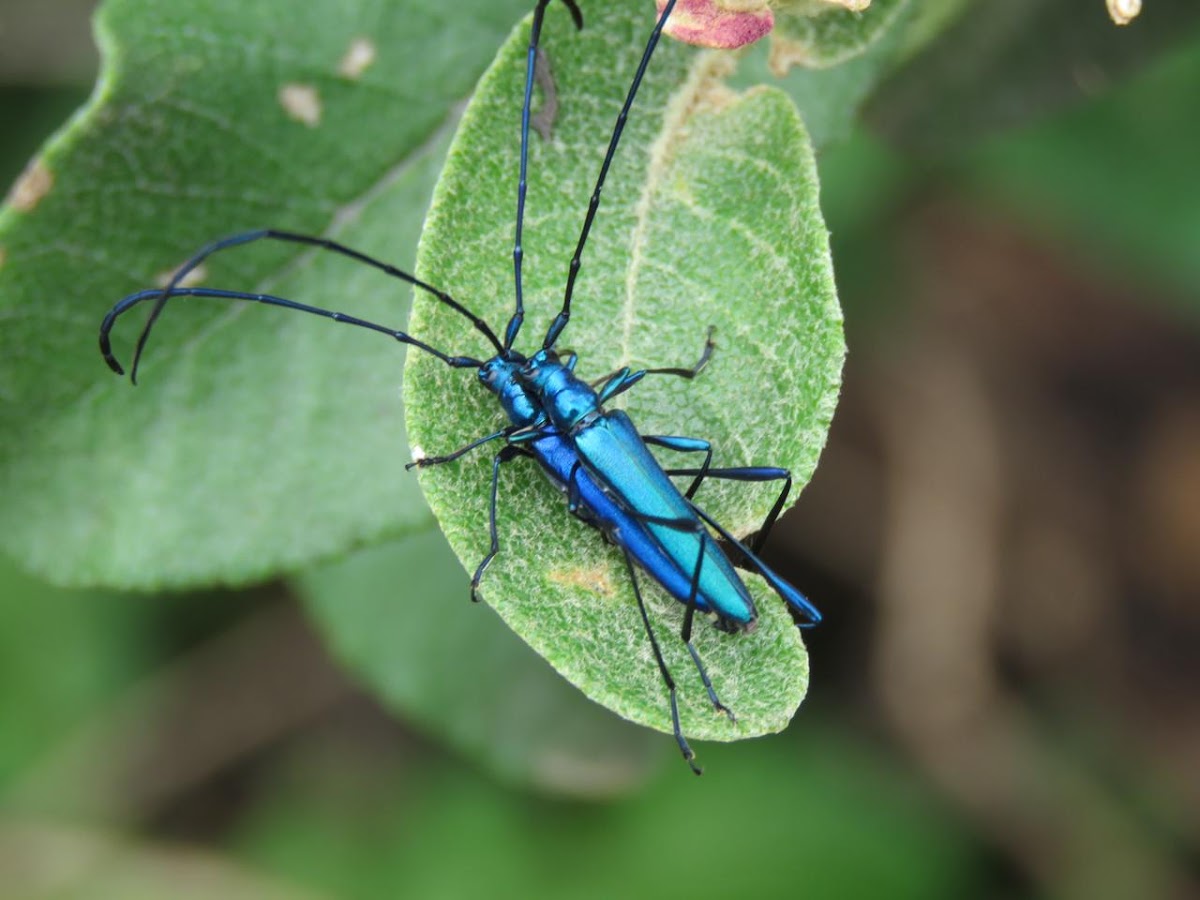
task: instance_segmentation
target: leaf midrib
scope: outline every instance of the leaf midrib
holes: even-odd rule
[[[630,243],[630,253],[624,281],[624,298],[619,315],[622,326],[618,367],[632,364],[632,336],[637,318],[637,282],[645,257],[644,250],[647,241],[654,194],[673,161],[677,145],[686,139],[686,123],[696,108],[695,99],[701,92],[702,85],[712,78],[718,68],[711,53],[700,53],[688,65],[688,74],[683,86],[668,102],[658,133],[650,145],[647,166],[641,192],[634,208],[635,225]]]

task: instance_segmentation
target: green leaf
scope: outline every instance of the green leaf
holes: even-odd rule
[[[105,370],[94,345],[100,318],[120,295],[153,285],[206,240],[265,225],[330,234],[404,264],[411,255],[454,110],[528,0],[466,0],[451,13],[433,4],[322,0],[298,5],[288,2],[109,0],[97,22],[105,66],[92,102],[47,146],[14,203],[0,212],[0,498],[0,545],[26,565],[61,583],[148,587],[252,580],[429,522],[414,481],[398,468],[407,445],[397,398],[402,354],[387,340],[281,311],[181,299],[168,308],[152,340],[137,391]],[[268,289],[403,326],[409,290],[363,267],[285,247],[258,246],[230,252],[207,265],[209,285],[247,290]],[[305,124],[280,99],[289,84],[311,87],[320,103],[319,120]],[[142,318],[135,314],[117,324],[115,348],[126,363]],[[375,53],[359,72],[349,55],[368,41]]]
[[[485,607],[470,604],[467,578],[442,535],[434,530],[360,553],[343,562],[301,576],[296,584],[340,660],[358,674],[389,706],[506,779],[559,793],[596,797],[625,792],[643,781],[668,745],[660,737],[626,723],[586,699],[561,679]]]
[[[579,351],[582,376],[596,379],[614,368],[689,364],[699,354],[708,326],[716,326],[713,362],[695,382],[652,376],[623,398],[644,433],[698,435],[714,441],[716,465],[775,464],[791,467],[801,485],[812,475],[836,400],[844,348],[812,153],[794,107],[781,92],[760,88],[739,96],[720,83],[728,58],[664,41],[654,58],[625,131],[584,258],[571,323],[559,345]],[[587,695],[631,720],[669,731],[668,704],[618,551],[568,514],[562,497],[523,460],[502,470],[498,527],[501,551],[484,581],[483,594],[514,630]],[[621,0],[590,11],[586,29],[576,34],[563,10],[551,8],[544,37],[559,101],[551,140],[532,139],[525,245],[526,325],[517,347],[535,348],[560,304],[566,271],[606,143],[650,26],[641,0]],[[501,329],[512,311],[511,259],[517,172],[517,132],[528,30],[520,28],[483,79],[466,113],[435,196],[419,253],[419,272]],[[736,727],[713,711],[678,634],[684,609],[651,584],[646,590],[651,616],[679,688],[686,732],[725,741],[776,730],[787,724],[807,688],[804,646],[781,601],[750,576],[761,614],[758,632],[734,637],[701,626],[695,640],[719,693],[740,719]],[[494,399],[466,372],[414,353],[406,366],[405,389],[411,438],[429,454],[446,453],[505,424]],[[487,551],[490,454],[481,450],[454,464],[423,470],[422,486],[454,550],[470,570]],[[757,528],[775,496],[771,486],[708,482],[699,495],[700,502],[738,535]],[[487,357],[490,347],[460,316],[421,298],[410,322],[414,333],[449,352]]]
[[[771,34],[771,64],[777,75],[783,75],[794,65],[816,68],[827,68],[847,61],[862,54],[889,29],[909,4],[910,0],[873,0],[864,11],[854,11],[818,0],[791,0],[781,4],[775,18],[775,28]]]

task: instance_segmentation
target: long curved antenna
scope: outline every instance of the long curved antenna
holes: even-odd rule
[[[553,347],[570,317],[570,306],[575,283],[581,264],[581,259],[600,201],[601,194],[605,180],[623,131],[630,110],[652,55],[660,38],[663,28],[677,1],[669,0],[652,31],[622,108],[617,118],[605,157],[591,199],[575,252],[570,264],[563,306],[548,330],[543,345],[546,350]]]
[[[346,314],[308,305],[273,295],[204,288],[177,288],[169,295],[175,297],[199,297],[254,302],[312,314],[346,324],[364,328],[384,334],[402,343],[416,347],[436,357],[452,367],[480,368],[484,363],[471,357],[448,355],[413,337],[404,332]],[[119,375],[124,375],[124,369],[112,353],[109,335],[117,319],[135,306],[150,300],[162,301],[168,293],[166,288],[141,291],[123,298],[105,316],[100,327],[99,338],[100,351],[109,367]],[[136,371],[131,371],[131,379],[136,385]]]
[[[551,0],[538,0],[533,14],[527,60],[525,87],[521,121],[520,164],[513,259],[515,286],[515,311],[506,328],[504,350],[510,349],[519,333],[524,317],[522,272],[523,256],[522,234],[527,187],[527,170],[532,93],[535,80],[536,59],[545,10]],[[583,29],[582,13],[574,0],[562,0],[570,11],[577,29]]]
[[[131,377],[135,383],[139,362],[150,333],[170,296],[182,295],[179,286],[186,277],[212,255],[222,250],[262,240],[273,240],[310,246],[338,254],[370,266],[425,291],[469,320],[490,342],[499,353],[502,347],[497,337],[484,320],[463,306],[447,293],[394,266],[330,239],[275,229],[261,229],[233,235],[205,246],[180,267],[163,289],[139,336],[132,364]]]

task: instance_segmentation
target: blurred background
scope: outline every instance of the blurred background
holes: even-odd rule
[[[842,400],[818,474],[770,540],[768,560],[819,602],[828,622],[808,635],[814,687],[789,730],[776,738],[697,749],[709,772],[696,782],[660,735],[618,789],[570,798],[508,784],[386,711],[337,667],[288,585],[168,596],[83,593],[50,588],[0,561],[0,897],[730,896],[1186,898],[1200,895],[1200,317],[1200,35],[1192,32],[1119,71],[1022,66],[1048,86],[1026,91],[1007,128],[978,126],[952,96],[938,115],[911,112],[905,72],[871,103],[865,127],[823,152],[819,164],[850,348]],[[86,99],[97,64],[87,25],[91,2],[0,2],[0,182],[9,183],[52,130]]]

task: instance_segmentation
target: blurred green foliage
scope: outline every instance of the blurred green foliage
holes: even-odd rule
[[[419,772],[384,766],[349,771],[330,764],[329,748],[307,747],[270,776],[259,806],[231,839],[240,857],[344,897],[418,896],[432,898],[495,896],[598,898],[773,896],[947,898],[967,896],[978,862],[970,842],[949,818],[889,762],[853,739],[835,735],[810,719],[802,734],[730,746],[703,744],[701,752],[712,768],[699,791],[694,779],[666,776],[633,796],[597,806],[535,798],[496,785],[441,761],[422,759]]]
[[[1194,113],[1200,82],[1200,31],[1196,39],[1173,50],[1140,78],[1116,84],[1097,101],[1079,106],[1014,135],[999,134],[964,154],[962,174],[974,191],[1001,210],[1023,217],[1044,235],[1074,245],[1094,265],[1132,283],[1141,283],[1147,296],[1176,298],[1189,308],[1187,318],[1195,323],[1200,306],[1200,205],[1187,190],[1197,179],[1197,150],[1200,146],[1200,117]]]
[[[37,763],[41,756],[125,689],[154,662],[159,652],[153,645],[153,613],[159,605],[155,598],[102,592],[73,591],[51,587],[19,571],[11,562],[0,560],[0,703],[0,791]]]

